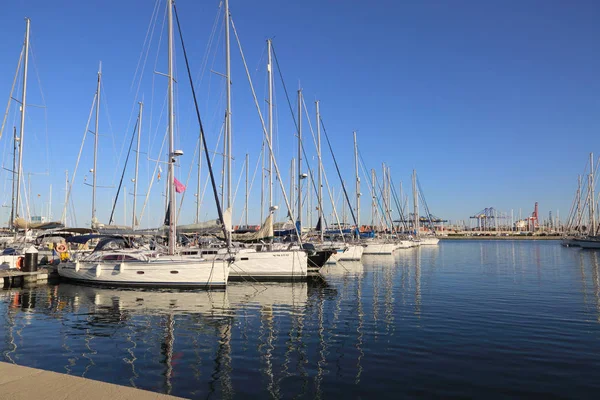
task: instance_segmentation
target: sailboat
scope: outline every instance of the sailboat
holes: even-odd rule
[[[294,244],[283,247],[269,243],[265,245],[256,246],[249,248],[233,248],[237,256],[235,262],[231,264],[230,278],[243,280],[249,278],[267,280],[290,280],[305,279],[307,275],[308,255],[305,250]],[[229,0],[224,0],[226,71],[226,105],[227,103],[225,126],[226,136],[225,155],[226,159],[227,197],[227,208],[224,213],[226,227],[230,240],[235,239],[231,234],[232,194],[231,179],[232,175],[231,162],[232,157],[231,150],[232,131],[231,126],[231,90],[230,23]],[[272,141],[272,120],[273,116],[272,107],[272,84],[271,43],[269,39],[268,43],[269,51],[269,78],[270,82],[269,121],[269,131],[264,131],[269,150],[269,162],[278,171],[273,152]],[[263,225],[267,231],[266,236],[273,237],[273,230],[272,213],[274,209],[272,202],[272,197],[270,195],[269,214]],[[272,175],[270,175],[270,191],[272,186]],[[224,257],[217,254],[217,258]]]
[[[412,180],[413,186],[414,223],[415,235],[414,241],[420,245],[437,245],[439,242],[439,238],[435,237],[436,236],[421,235],[420,230],[419,204],[419,194],[417,186],[417,181],[416,170],[413,170]]]
[[[208,260],[196,255],[184,255],[176,254],[176,225],[175,206],[168,207],[168,250],[166,254],[143,248],[136,248],[133,242],[122,237],[103,235],[93,252],[64,263],[59,263],[58,272],[61,277],[80,282],[100,284],[134,286],[187,287],[201,287],[210,288],[226,286],[229,274],[229,267],[237,258],[229,252],[226,257]],[[168,175],[168,202],[174,206],[176,198],[174,167],[176,157],[183,153],[174,149],[174,112],[173,89],[173,0],[167,0],[168,34],[168,124],[169,146]]]

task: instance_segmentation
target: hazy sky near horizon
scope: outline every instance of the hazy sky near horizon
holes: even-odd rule
[[[526,215],[538,201],[543,219],[551,211],[566,217],[576,189],[577,175],[583,173],[590,151],[599,153],[600,111],[600,2],[528,1],[484,2],[471,0],[441,1],[252,1],[230,0],[231,14],[241,41],[262,111],[266,117],[266,38],[272,38],[293,109],[296,113],[296,90],[301,87],[315,129],[314,100],[320,100],[322,116],[351,197],[354,193],[352,132],[356,129],[360,150],[368,169],[375,168],[380,177],[382,162],[390,166],[395,186],[410,188],[410,173],[416,169],[432,214],[454,220],[465,219],[486,207]],[[153,71],[166,72],[165,1],[67,1],[18,0],[3,3],[0,17],[3,38],[0,42],[0,106],[6,106],[22,45],[26,16],[31,18],[32,54],[29,75],[28,103],[47,107],[28,107],[24,147],[25,189],[31,184],[30,208],[36,215],[49,207],[51,186],[53,219],[60,219],[64,202],[65,170],[72,176],[94,96],[98,63],[102,60],[103,86],[100,119],[98,184],[109,188],[98,189],[98,218],[107,223],[136,118],[138,100],[145,103],[139,185],[138,216],[155,169],[154,159],[165,158],[166,149],[160,150],[166,128],[166,79]],[[177,4],[211,153],[215,148],[223,123],[225,98],[224,65],[224,30],[219,0],[178,0]],[[245,154],[249,152],[252,178],[262,147],[262,130],[232,30],[234,188],[241,176]],[[176,86],[177,147],[185,151],[175,175],[188,186],[179,223],[192,223],[195,216],[196,171],[194,155],[198,130],[178,38],[176,34]],[[296,156],[295,130],[279,75],[275,75],[276,155],[285,188],[289,191],[289,161]],[[79,226],[90,224],[91,179],[93,136],[88,134],[71,194]],[[153,184],[141,226],[155,226],[163,220],[165,171],[162,180]],[[13,103],[0,145],[0,160],[6,169],[12,165],[12,126],[19,126],[17,108]],[[116,223],[129,223],[132,203],[133,153],[125,178],[127,205],[120,201],[116,209]],[[256,175],[250,201],[250,223],[260,223],[260,178]],[[7,221],[10,202],[10,175],[2,169],[2,221]],[[324,161],[329,182],[339,198],[340,184],[324,141]],[[370,221],[369,177],[362,176],[362,224]],[[217,217],[209,188],[203,196],[202,220]],[[303,121],[306,149],[313,169],[317,162],[306,116]],[[240,223],[244,200],[243,177],[235,201],[234,224]],[[285,210],[279,190],[274,201]],[[221,158],[215,158],[215,169],[220,173]],[[21,98],[19,85],[14,96]]]

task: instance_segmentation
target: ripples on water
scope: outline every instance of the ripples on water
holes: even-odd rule
[[[269,398],[387,398],[435,396],[480,397],[524,396],[595,397],[600,386],[600,253],[564,248],[554,241],[473,241],[469,242],[443,242],[437,247],[403,250],[394,257],[369,257],[361,262],[324,267],[323,278],[296,284],[229,284],[226,291],[150,291],[109,289],[65,284],[27,289],[0,289],[0,350],[4,361],[191,398],[252,397]]]

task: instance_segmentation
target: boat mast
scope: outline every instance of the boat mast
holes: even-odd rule
[[[196,205],[196,214],[195,223],[198,224],[200,217],[201,183],[201,163],[203,147],[202,137],[202,132],[200,129],[199,136],[199,151],[198,155],[197,174],[197,182]]]
[[[63,221],[61,221],[63,225],[67,226],[67,215],[66,211],[68,198],[69,192],[69,175],[68,170],[65,170],[65,211],[63,214]]]
[[[292,158],[291,162],[290,171],[290,195],[294,194],[295,188],[295,158]],[[294,203],[292,200],[290,203],[290,208],[289,213],[290,219],[292,219],[294,214]]]
[[[594,164],[593,153],[590,153],[590,165],[589,184],[588,182],[589,190],[589,199],[590,203],[589,204],[590,223],[589,236],[595,236],[595,200],[594,177]]]
[[[22,170],[22,156],[24,137],[25,118],[26,108],[27,83],[28,69],[30,22],[30,19],[26,17],[26,29],[24,47],[24,64],[23,79],[21,105],[21,119],[20,124],[19,143],[18,166],[16,179],[17,179],[16,185],[15,202],[15,218],[19,218],[19,212],[20,190]]]
[[[268,75],[268,130],[269,140],[272,145],[273,141],[273,91],[272,58],[272,43],[271,39],[267,39],[268,55],[268,63],[267,67]],[[272,172],[273,166],[273,155],[271,152],[271,148],[269,148],[268,175],[268,187],[269,196],[268,198],[269,212],[270,214],[273,204],[273,176]]]
[[[97,162],[98,142],[99,134],[98,136],[99,120],[100,105],[101,91],[101,69],[102,65],[100,61],[97,77],[96,104],[95,117],[94,140],[94,146],[93,169],[92,173],[93,177],[92,190],[92,207],[91,222],[91,226],[93,229],[97,222],[96,217],[96,205],[97,171]]]
[[[323,214],[322,181],[322,169],[321,146],[321,141],[320,118],[320,114],[319,101],[316,101],[316,116],[317,120],[316,124],[317,130],[317,141],[318,163],[318,202],[318,220],[320,223],[320,237],[322,243],[324,239],[324,232],[323,225],[324,227]]]
[[[245,162],[245,223],[246,229],[248,228],[249,224],[248,219],[248,215],[249,211],[248,206],[249,188],[248,184],[249,172],[249,155],[250,154],[246,153]]]
[[[302,227],[302,91],[300,88],[298,91],[298,163],[297,167],[298,175],[298,186],[297,184],[298,204],[297,217],[298,233],[301,237]]]
[[[374,169],[371,169],[371,178],[372,198],[372,211],[371,222],[372,230],[375,231],[375,223],[376,203],[375,180],[375,173]]]
[[[576,221],[575,230],[579,231],[579,228],[581,224],[582,213],[581,206],[581,196],[582,176],[578,174],[578,180],[577,201],[577,209],[576,213],[577,217]]]
[[[141,134],[142,120],[143,106],[143,102],[139,102],[138,128],[137,135],[137,140],[136,161],[135,168],[134,187],[133,198],[132,221],[132,230],[135,230],[137,224],[136,219],[136,202],[137,198],[138,178],[139,157],[140,151]]]
[[[419,212],[418,197],[416,181],[416,170],[413,170],[412,181],[413,190],[414,222],[414,226],[416,234],[416,238],[420,237],[419,236]]]
[[[16,167],[16,163],[18,144],[17,134],[16,127],[13,127],[13,156],[12,179],[12,186],[11,191],[12,189],[11,200],[11,208],[10,219],[8,225],[11,229],[11,231],[14,230],[13,226],[13,222],[15,218],[15,196],[16,174],[17,174]]]
[[[232,208],[232,172],[231,168],[232,146],[232,135],[231,112],[231,68],[230,45],[230,23],[229,0],[225,0],[225,22],[226,68],[226,90],[227,104],[225,125],[226,155],[226,169],[227,203],[227,209]],[[231,230],[230,226],[227,230]]]
[[[356,130],[353,132],[354,142],[355,164],[356,189],[356,213],[357,211],[356,217],[358,226],[355,228],[360,231],[360,195],[361,197],[360,187],[359,164]]]
[[[167,185],[168,191],[169,232],[168,239],[168,255],[175,255],[176,238],[176,200],[174,184],[174,164],[175,160],[174,147],[174,120],[173,81],[173,25],[172,4],[173,0],[167,0],[168,8],[168,122],[169,144],[168,177],[168,181]]]

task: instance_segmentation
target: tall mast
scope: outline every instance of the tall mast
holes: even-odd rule
[[[249,172],[249,155],[250,154],[246,153],[245,164],[245,222],[246,230],[248,227],[248,215],[249,211],[248,206],[249,188],[248,184]]]
[[[416,170],[413,170],[412,180],[413,192],[414,222],[414,226],[417,239],[419,236],[419,212],[418,197],[416,179]]]
[[[22,167],[22,159],[24,136],[26,105],[28,67],[29,42],[30,26],[30,19],[26,17],[26,30],[24,48],[24,64],[23,79],[21,105],[21,115],[19,140],[18,166],[16,179],[17,179],[16,185],[15,202],[15,218],[19,216],[20,187],[21,183]]]
[[[298,201],[297,219],[298,223],[298,232],[301,236],[302,222],[302,91],[300,88],[298,91],[298,163],[297,168],[298,174],[298,183],[297,187]]]
[[[200,219],[200,211],[201,189],[201,162],[203,149],[202,132],[200,129],[199,134],[199,151],[198,155],[197,174],[197,183],[196,206],[196,214],[195,223],[198,224]]]
[[[13,127],[13,158],[12,177],[12,181],[11,208],[10,219],[7,226],[11,227],[11,231],[13,228],[13,222],[15,218],[15,195],[16,175],[17,173],[16,168],[16,162],[18,145],[18,141],[16,127]]]
[[[295,188],[295,160],[293,157],[291,161],[290,172],[290,195],[294,194]],[[293,223],[294,208],[294,201],[290,201],[290,211],[289,209],[290,216],[290,220],[291,218]]]
[[[577,215],[575,229],[578,230],[581,224],[582,213],[581,212],[581,193],[582,179],[581,175],[578,175],[578,180],[577,201],[577,206],[576,217]]]
[[[594,237],[595,233],[595,200],[594,177],[594,164],[593,153],[590,153],[590,165],[589,184],[588,182],[589,190],[589,197],[590,201],[589,206],[590,221],[590,225],[589,234]]]
[[[356,229],[360,230],[360,195],[361,197],[360,188],[359,166],[358,153],[357,140],[356,131],[353,132],[354,142],[355,164],[356,191],[356,216],[358,227],[357,225]]]
[[[226,131],[225,135],[226,145],[226,169],[227,205],[228,209],[232,207],[232,164],[231,160],[232,154],[232,134],[231,111],[231,68],[230,45],[230,25],[229,0],[225,0],[225,24],[226,58],[226,91],[227,103],[225,127]],[[227,227],[229,231],[232,227]]]
[[[65,170],[65,211],[63,214],[63,219],[62,224],[66,226],[67,224],[67,215],[66,211],[68,198],[69,190],[69,175],[68,170]]]
[[[371,222],[372,230],[375,230],[375,222],[376,204],[376,200],[375,179],[375,172],[373,168],[371,171],[371,178],[372,198],[372,211]]]
[[[321,146],[321,141],[320,118],[320,114],[319,101],[316,101],[316,114],[317,122],[316,120],[317,134],[317,141],[318,163],[318,175],[317,173],[318,181],[318,212],[318,220],[321,224],[320,237],[322,243],[324,239],[324,232],[323,225],[324,227],[323,214],[323,209],[322,186],[322,169]]]
[[[271,39],[267,39],[268,55],[268,63],[267,67],[268,75],[268,128],[269,140],[272,146],[273,140],[273,83],[272,60],[272,43]],[[271,148],[269,148],[268,177],[268,189],[269,195],[268,199],[269,211],[273,205],[273,176],[272,172],[273,166],[273,155],[271,152]]]
[[[92,210],[91,221],[92,229],[97,222],[96,217],[96,199],[97,177],[97,163],[98,143],[99,133],[98,135],[99,123],[100,102],[101,96],[101,68],[102,66],[100,61],[97,77],[96,104],[95,118],[94,139],[94,148],[93,167],[92,200]]]
[[[174,147],[174,120],[173,81],[173,27],[172,0],[167,0],[168,8],[168,122],[169,144],[168,177],[168,184],[167,182],[168,192],[169,232],[168,243],[168,254],[172,256],[175,252],[176,240],[176,200],[174,184],[174,164],[175,160]]]
[[[135,166],[134,189],[133,196],[132,219],[132,230],[135,230],[137,224],[136,217],[136,203],[137,199],[138,177],[139,157],[140,151],[141,135],[142,119],[143,107],[143,103],[139,101],[138,129],[137,132],[137,139],[136,162]]]

